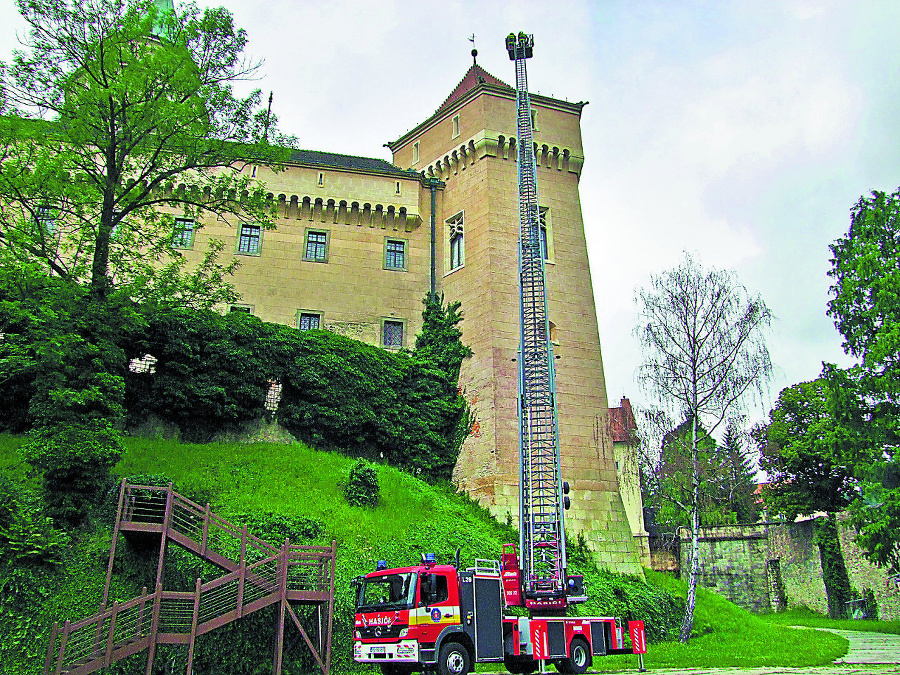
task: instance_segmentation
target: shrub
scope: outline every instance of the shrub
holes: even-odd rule
[[[345,497],[351,505],[362,507],[377,507],[379,492],[379,484],[376,469],[361,459],[351,469],[345,489]]]
[[[43,491],[47,512],[56,523],[71,526],[82,525],[91,509],[110,481],[110,470],[121,456],[123,449],[119,432],[103,419],[90,419],[81,424],[62,425],[51,427],[41,427],[31,432],[31,440],[21,449],[27,462],[43,472]]]
[[[240,513],[236,518],[237,522],[243,522],[247,527],[248,532],[274,545],[281,546],[287,538],[293,543],[318,539],[324,532],[325,526],[321,520],[314,518],[288,515],[270,512]]]
[[[0,548],[6,561],[18,566],[56,565],[62,563],[65,549],[68,544],[68,538],[66,534],[54,528],[52,519],[44,515],[38,505],[27,503],[20,503],[13,513],[9,525],[0,527]]]

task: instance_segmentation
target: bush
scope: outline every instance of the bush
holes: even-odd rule
[[[362,507],[377,507],[379,492],[379,484],[376,469],[361,459],[351,469],[345,489],[345,497],[351,505]]]
[[[323,521],[314,518],[288,515],[270,512],[240,513],[236,518],[237,522],[243,522],[247,527],[249,533],[276,546],[281,546],[284,542],[288,538],[292,544],[318,539],[326,531]]]
[[[120,434],[104,419],[94,419],[78,424],[39,428],[31,432],[31,439],[22,449],[25,460],[43,472],[43,491],[47,512],[57,524],[76,526],[83,524],[89,512],[110,482],[110,470],[120,458],[123,451]]]
[[[5,561],[14,565],[24,566],[53,565],[61,564],[68,541],[67,534],[54,528],[52,519],[43,514],[39,506],[26,502],[19,505],[12,514],[11,522],[5,526],[0,526],[0,550]]]

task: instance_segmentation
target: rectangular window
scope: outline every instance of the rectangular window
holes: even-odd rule
[[[173,243],[173,248],[188,249],[192,248],[194,235],[195,223],[193,219],[180,218],[176,218],[175,221]]]
[[[324,173],[319,171],[317,181],[317,186],[322,187],[324,186]]]
[[[56,225],[53,212],[49,206],[45,205],[40,205],[35,212],[35,224],[39,232],[41,232],[46,235],[52,235],[56,230]]]
[[[229,312],[242,312],[252,314],[252,306],[248,305],[231,305],[229,308]]]
[[[238,253],[253,255],[259,255],[261,240],[261,228],[257,225],[249,225],[245,224],[241,226],[238,245]]]
[[[302,331],[321,329],[321,315],[317,313],[307,312],[300,312],[298,316],[298,329]]]
[[[418,140],[413,144],[413,148],[412,163],[413,165],[419,162],[420,158],[420,144]]]
[[[538,131],[538,111],[532,108],[531,113],[531,117],[532,127],[533,131]]]
[[[388,348],[401,348],[403,345],[403,330],[404,326],[402,321],[388,320],[384,320],[382,330],[382,346]]]
[[[544,260],[551,260],[552,246],[552,242],[551,235],[552,233],[550,215],[548,207],[539,207],[540,237],[541,253]]]
[[[307,230],[306,243],[304,258],[305,261],[321,262],[327,262],[327,255],[328,233],[325,231]]]
[[[463,266],[465,261],[464,250],[464,214],[461,212],[445,221],[448,227],[449,243],[449,268],[451,271]]]
[[[457,115],[452,118],[452,138],[457,138],[460,134],[460,122],[459,115]]]
[[[387,239],[385,245],[385,268],[393,270],[406,270],[406,257],[405,253],[406,243],[404,240]]]

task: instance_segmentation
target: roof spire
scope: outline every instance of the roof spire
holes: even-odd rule
[[[475,40],[476,35],[473,33],[468,39],[473,45],[473,49],[471,50],[471,54],[473,58],[473,67],[471,67],[477,71],[479,70],[477,63],[477,59],[478,51],[474,48]],[[477,78],[478,83],[485,83],[485,79],[480,73],[476,72]]]

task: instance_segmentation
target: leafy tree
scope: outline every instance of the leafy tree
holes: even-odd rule
[[[135,298],[164,300],[168,303],[207,306],[235,296],[225,279],[234,268],[214,262],[222,243],[214,242],[201,264],[187,271],[183,258],[173,247],[175,216],[196,219],[200,228],[205,217],[272,226],[272,210],[264,186],[252,177],[252,164],[276,165],[285,154],[266,141],[287,141],[271,129],[273,120],[260,105],[260,91],[238,99],[231,90],[233,82],[251,75],[257,67],[241,57],[247,38],[224,9],[201,9],[185,2],[178,11],[159,12],[151,0],[17,0],[30,32],[3,73],[4,115],[0,121],[0,197],[6,205],[0,218],[0,266],[39,266],[45,273],[78,283],[88,283],[94,298],[105,299],[115,287]]]
[[[769,415],[770,423],[754,431],[760,449],[761,467],[769,475],[769,484],[764,490],[765,502],[770,511],[792,519],[801,514],[811,514],[818,511],[835,512],[845,509],[853,497],[854,485],[852,455],[846,429],[837,424],[830,403],[832,388],[826,376],[810,382],[800,383],[783,389]]]
[[[663,407],[657,412],[656,420],[665,420],[673,410],[691,421],[690,442],[687,446],[685,463],[691,486],[688,505],[691,533],[691,561],[687,602],[679,639],[686,642],[690,639],[699,574],[699,531],[702,502],[701,444],[704,438],[703,426],[711,433],[755,390],[760,391],[771,372],[771,362],[765,345],[764,332],[771,321],[771,314],[760,296],[751,297],[730,271],[705,271],[688,255],[678,267],[651,278],[650,288],[638,291],[640,322],[635,331],[643,347],[644,360],[639,372],[639,380],[644,388],[659,399]]]
[[[842,379],[842,386],[833,390],[835,423],[865,448],[867,461],[856,463],[859,495],[850,506],[859,535],[858,541],[872,561],[889,567],[893,573],[900,573],[900,420],[900,189],[890,194],[875,190],[870,197],[861,197],[851,211],[849,232],[831,245],[832,267],[829,273],[833,281],[828,311],[844,339],[843,347],[846,353],[858,359],[857,365],[847,371],[835,371],[834,376]]]

